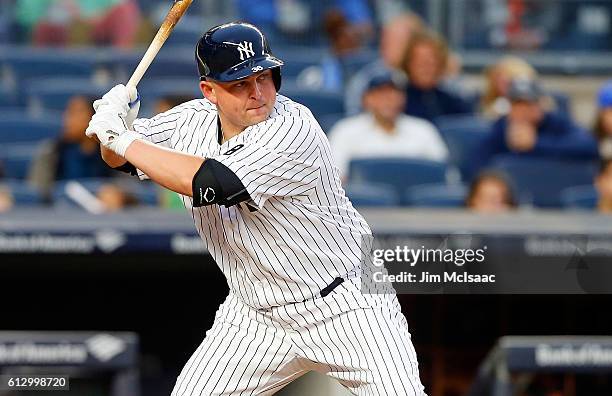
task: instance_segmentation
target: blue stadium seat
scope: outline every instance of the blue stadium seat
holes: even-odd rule
[[[463,207],[468,188],[461,184],[454,184],[438,183],[432,184],[418,185],[408,188],[405,193],[403,199],[403,204],[408,206],[423,207]]]
[[[340,120],[345,117],[345,113],[338,113],[334,114],[330,114],[318,117],[318,121],[323,131],[327,134],[328,134],[336,123]]]
[[[29,104],[37,107],[41,106],[44,110],[51,111],[63,111],[65,108],[70,98],[76,95],[81,95],[94,98],[99,98],[113,86],[109,85],[99,85],[92,83],[89,79],[77,78],[42,78],[30,80],[26,85],[25,89]]]
[[[178,95],[191,96],[195,98],[202,98],[203,96],[199,88],[199,83],[197,79],[175,78],[165,78],[163,79],[155,79],[151,81],[143,81],[138,89],[141,96],[142,104],[148,106],[160,98],[166,96]]]
[[[316,47],[302,47],[290,46],[286,47],[280,46],[278,47],[273,44],[274,54],[285,62],[284,66],[282,66],[282,72],[283,78],[295,79],[304,69],[312,66],[319,65],[325,53],[325,49]]]
[[[31,163],[38,149],[38,145],[33,142],[27,143],[3,143],[0,147],[0,162],[7,178],[16,179],[22,179],[26,178]]]
[[[598,198],[598,193],[594,185],[591,184],[587,185],[569,187],[561,191],[561,201],[564,208],[585,209],[593,210],[597,206]]]
[[[0,108],[10,108],[19,106],[21,104],[19,98],[14,89],[12,89],[4,84],[0,84]]]
[[[62,53],[55,52],[43,55],[36,53],[17,58],[15,57],[10,57],[3,62],[10,70],[14,75],[17,80],[21,81],[33,78],[48,77],[79,77],[90,78],[95,70],[94,63],[83,57],[68,59],[59,55]]]
[[[0,142],[3,146],[6,143],[36,141],[43,139],[57,137],[62,127],[62,119],[60,113],[50,112],[46,112],[33,116],[23,110],[9,110],[5,111],[0,111]]]
[[[384,184],[394,188],[400,198],[408,187],[416,185],[434,183],[442,183],[446,181],[447,164],[438,162],[423,160],[400,158],[373,158],[371,159],[358,159],[350,161],[349,170],[349,182],[354,183],[365,183]]]
[[[333,114],[344,113],[344,104],[342,95],[335,93],[306,90],[288,86],[290,84],[283,84],[279,93],[295,101],[304,105],[310,109],[315,117],[319,120],[324,116]]]
[[[592,183],[596,172],[596,165],[593,161],[568,160],[539,158],[517,157],[510,155],[500,155],[493,158],[492,167],[500,169],[508,173],[515,183],[521,195],[528,194],[533,198],[533,205],[543,207],[562,207],[561,191],[569,187]]]
[[[350,183],[343,188],[352,204],[356,207],[390,207],[399,206],[400,200],[396,190],[388,186],[366,183]]]
[[[8,188],[13,198],[15,206],[33,206],[42,204],[42,198],[36,189],[28,185],[26,181],[20,180],[8,179],[0,181],[0,189],[4,186]]]
[[[145,77],[166,78],[170,77],[190,79],[196,87],[199,83],[199,74],[195,60],[194,51],[196,39],[189,48],[179,47],[163,47],[159,54],[158,54],[145,73]],[[121,56],[116,58],[115,66],[128,78],[136,68],[142,57],[142,53],[136,52]]]
[[[448,116],[440,117],[434,121],[449,148],[449,163],[458,168],[464,181],[471,180],[476,170],[472,164],[473,157],[489,131],[491,125],[489,121],[473,115],[463,116]]]

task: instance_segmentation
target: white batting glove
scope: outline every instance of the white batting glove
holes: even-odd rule
[[[131,86],[124,86],[122,83],[114,87],[101,98],[93,103],[93,107],[96,112],[101,111],[113,110],[124,117],[129,130],[133,130],[132,125],[134,121],[137,117],[140,106],[140,98],[135,87]]]
[[[103,146],[111,150],[124,158],[128,147],[134,141],[141,138],[139,134],[129,130],[125,118],[125,114],[117,112],[112,106],[106,107],[100,106],[98,111],[93,116],[86,131],[87,136],[91,136],[95,135]]]

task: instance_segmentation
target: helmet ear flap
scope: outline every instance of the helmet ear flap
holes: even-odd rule
[[[281,75],[281,67],[275,67],[273,68],[272,69],[272,75],[274,84],[277,92],[280,90],[282,80]]]

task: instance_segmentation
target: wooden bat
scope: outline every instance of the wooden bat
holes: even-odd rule
[[[175,26],[191,4],[193,0],[174,0],[174,4],[166,16],[161,26],[126,85],[136,87],[142,78],[144,74],[167,39]],[[91,138],[99,143],[99,139],[95,136]]]
[[[142,78],[144,74],[167,39],[175,26],[191,4],[193,0],[175,0],[173,5],[164,20],[161,26],[126,85],[136,87]]]

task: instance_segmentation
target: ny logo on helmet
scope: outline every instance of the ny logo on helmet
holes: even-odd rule
[[[252,42],[249,42],[245,41],[243,42],[238,44],[238,50],[240,54],[240,60],[244,60],[249,58],[255,55],[255,54],[252,47]]]

